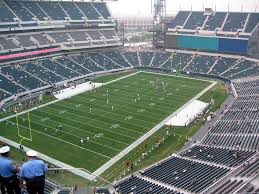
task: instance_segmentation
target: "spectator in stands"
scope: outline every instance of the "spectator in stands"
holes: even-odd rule
[[[19,194],[21,193],[21,189],[19,187],[19,181],[16,174],[19,170],[19,166],[15,165],[12,160],[8,159],[10,148],[9,146],[5,146],[0,149],[1,158],[0,156],[0,174],[2,182],[7,191],[8,194]]]
[[[20,175],[20,185],[22,189],[24,180],[26,181],[26,185],[28,193],[31,194],[44,194],[45,180],[45,174],[48,168],[46,164],[41,160],[37,159],[37,152],[33,151],[34,150],[30,150],[26,152],[26,153],[28,157],[28,161],[22,165]]]

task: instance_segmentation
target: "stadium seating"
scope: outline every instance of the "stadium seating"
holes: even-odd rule
[[[258,95],[259,90],[258,88],[259,80],[255,80],[253,81],[245,82],[235,83],[235,87],[239,96],[246,96],[251,98],[251,96],[255,96]],[[236,99],[237,100],[240,98]],[[255,100],[257,99],[252,99]],[[246,100],[248,100],[247,98]]]
[[[193,54],[179,53],[175,53],[172,58],[162,65],[161,68],[167,69],[180,70],[181,70],[188,65],[191,61],[193,56],[191,55]]]
[[[83,74],[80,74],[74,71],[68,67],[64,66],[59,63],[58,63],[54,60],[46,59],[41,61],[41,65],[45,68],[46,68],[51,71],[61,76],[66,79],[71,79],[75,77],[78,77]]]
[[[208,14],[204,12],[192,11],[193,12],[187,11],[179,11],[176,16],[169,25],[169,29],[174,29],[178,26],[183,26],[184,28],[193,31],[178,31],[182,34],[195,34],[195,30],[199,27],[198,31],[199,30],[212,31],[216,31],[216,29],[222,30],[226,32],[237,32],[238,28],[243,32],[249,33],[253,32],[259,21],[259,13],[252,13],[230,12],[215,12]],[[239,36],[242,37],[242,35]]]
[[[1,73],[7,77],[13,80],[15,80],[15,82],[21,85],[30,90],[31,90],[42,87],[45,84],[39,80],[35,77],[34,77],[27,73],[22,70],[20,66],[7,66],[2,68],[1,69]]]
[[[154,52],[141,52],[139,53],[139,57],[141,65],[142,66],[148,66],[146,67],[150,66],[151,63],[154,55]]]
[[[217,12],[214,14],[209,16],[207,22],[206,22],[204,27],[203,30],[214,31],[218,28],[219,30],[222,26],[224,21],[227,14],[226,12]]]
[[[86,75],[90,73],[92,71],[90,71],[79,64],[69,59],[69,57],[62,57],[55,59],[56,62],[63,65],[64,66],[72,70],[73,71],[75,71],[81,74]]]
[[[74,55],[76,56],[72,56],[69,58],[81,65],[85,68],[92,72],[104,71],[104,68],[100,66],[91,60],[88,56],[82,55]]]
[[[5,2],[10,9],[11,7],[11,11],[12,9],[16,15],[23,21],[32,21],[32,19],[34,16],[27,10],[26,9],[23,5],[22,7],[19,1],[5,1]]]
[[[45,13],[39,6],[37,3],[38,2],[30,1],[23,1],[21,2],[15,1],[13,2],[17,5],[19,5],[21,6],[17,8],[20,9],[23,7],[27,10],[28,10],[36,17],[34,18],[40,21],[45,21],[49,19],[50,19]]]
[[[98,10],[98,14],[99,12],[104,19],[109,19],[111,16],[107,8],[104,3],[96,3],[92,5]]]
[[[31,49],[31,47],[36,48],[40,47],[53,46],[65,45],[69,47],[69,46],[76,45],[79,43],[84,43],[83,46],[90,46],[91,44],[95,45],[99,45],[107,43],[112,44],[118,44],[119,39],[117,35],[114,30],[109,29],[105,30],[81,30],[50,32],[49,31],[38,33],[27,33],[26,35],[20,34],[14,34],[7,37],[0,37],[0,51],[7,52],[11,50],[13,51],[18,49],[22,51],[25,49]]]
[[[183,27],[185,23],[185,22],[187,19],[190,13],[189,11],[179,11],[178,13],[172,22],[169,27],[172,28],[176,28],[177,26],[181,26]]]
[[[215,75],[219,75],[227,70],[232,67],[237,60],[237,59],[232,58],[220,57],[218,61],[216,63],[212,69],[209,73]]]
[[[249,15],[249,19],[245,29],[245,32],[249,32],[248,33],[253,31],[259,22],[259,14],[257,13],[250,13]]]
[[[244,77],[251,77],[258,76],[259,74],[259,66],[255,64],[251,66],[251,67],[237,73],[231,76],[231,79],[236,79]]]
[[[211,56],[205,56],[205,55],[203,56],[199,55],[195,57],[192,61],[187,67],[186,69],[185,67],[185,71],[200,73],[207,73],[215,62],[216,60],[216,58]]]
[[[68,17],[62,9],[59,4],[59,2],[55,2],[39,1],[41,2],[37,2],[37,3],[52,20],[65,20],[66,17]]]
[[[103,53],[104,55],[104,56],[113,61],[119,65],[125,67],[131,67],[131,66],[119,52],[115,51],[107,51]]]
[[[237,166],[241,164],[249,158],[255,154],[255,152],[243,151],[234,150],[230,150],[223,148],[218,148],[203,146],[198,145],[192,147],[185,151],[179,154],[183,157],[191,158],[192,159],[206,161],[218,164],[225,165],[230,167]]]
[[[154,60],[153,60],[151,65],[149,66],[154,67],[159,67],[164,64],[168,59],[169,61],[170,56],[171,58],[171,53],[167,52],[155,52]]]
[[[0,1],[0,21],[1,23],[4,22],[2,23],[7,22],[14,22],[14,18],[16,18],[16,17],[8,8],[4,1]]]
[[[41,65],[41,61],[34,63],[28,62],[21,65],[21,66],[24,70],[28,72],[34,76],[40,79],[49,84],[52,84],[60,82],[66,80],[63,77],[53,72],[42,66]]]
[[[228,31],[235,32],[239,29],[242,29],[243,31],[248,14],[246,13],[230,13],[229,12],[228,17],[224,25],[223,30],[224,31]]]
[[[259,149],[258,140],[259,142],[259,137],[256,135],[222,135],[224,134],[219,135],[213,134],[211,134],[207,136],[206,137],[202,143],[211,146],[215,146],[223,148],[238,149],[249,150],[254,151]]]
[[[68,2],[61,2],[60,5],[64,10],[71,20],[83,20],[81,19],[85,16],[81,13],[83,12],[80,12],[74,3]]]
[[[12,94],[15,94],[20,93],[25,91],[25,88],[23,88],[17,84],[13,78],[7,78],[0,73],[0,81],[1,89],[2,89]]]
[[[203,14],[205,13],[201,12],[191,12],[191,14],[184,27],[184,29],[192,29],[194,30],[198,28],[196,27],[202,27],[205,20],[207,16]]]
[[[106,70],[118,69],[122,67],[118,64],[113,63],[112,61],[108,59],[103,57],[101,54],[97,53],[90,53],[89,55],[90,59],[96,63],[100,66],[104,68]]]
[[[247,166],[236,175],[238,177],[248,177],[252,174],[255,174],[258,169],[259,165],[259,160],[256,160],[254,161]]]
[[[171,193],[175,192],[171,190],[155,184],[147,181],[138,177],[134,176],[132,176],[125,180],[115,186],[117,192],[124,193],[122,194],[139,193],[151,194],[164,193]]]
[[[206,187],[226,174],[230,170],[202,163],[194,162],[194,161],[181,158],[177,157],[171,157],[165,161],[161,162],[154,166],[153,166],[141,173],[143,175],[162,182],[175,186],[179,188],[185,189],[191,192],[199,192],[206,188]]]
[[[69,39],[71,39],[71,37],[65,32],[49,32],[48,35],[50,35],[55,41],[55,43],[61,43],[65,44],[69,43]]]
[[[231,68],[225,73],[221,74],[221,76],[232,78],[232,76],[249,68],[256,66],[255,62],[246,60],[242,61],[241,61],[235,65]]]
[[[73,40],[77,42],[86,41],[87,41],[89,37],[88,36],[84,31],[72,31],[67,34],[71,37],[72,37]]]
[[[244,181],[242,180],[235,179],[233,180],[227,179],[229,180],[225,182],[224,185],[223,185],[219,188],[218,188],[212,192],[210,193],[213,194],[225,194],[232,193],[240,186],[241,186]]]
[[[0,91],[0,101],[1,101],[11,96],[11,94],[6,92],[7,91],[3,91],[1,88]],[[1,81],[0,84],[2,81],[1,79]]]
[[[107,8],[105,3],[80,2],[57,2],[41,1],[37,2],[31,1],[1,1],[0,7],[1,15],[0,22],[16,22],[15,18],[21,22],[25,22],[37,20],[42,21],[52,20],[55,21],[75,20],[76,21],[85,19],[90,20],[94,20],[99,23],[101,19],[104,20],[110,20],[111,16]]]
[[[91,3],[77,2],[75,2],[76,6],[79,7],[82,12],[88,20],[99,20],[101,16],[96,10]]]
[[[16,49],[20,47],[11,41],[13,40],[6,38],[0,37],[0,50],[7,50],[7,51],[12,49]]]
[[[135,52],[124,52],[123,54],[128,61],[132,66],[136,66],[136,67],[140,66],[140,65],[137,53]]]

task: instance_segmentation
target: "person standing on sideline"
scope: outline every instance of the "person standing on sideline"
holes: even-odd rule
[[[32,150],[30,150],[26,152],[26,153],[28,157],[28,161],[23,164],[21,168],[20,177],[20,186],[22,189],[24,180],[26,181],[26,185],[28,193],[29,194],[44,194],[45,180],[45,174],[48,168],[46,164],[41,160],[40,161],[37,157],[37,152]]]
[[[16,174],[19,170],[19,166],[15,165],[12,160],[8,159],[9,155],[10,148],[9,146],[5,146],[1,148],[0,149],[0,155],[1,153],[0,162],[0,173],[1,181],[4,187],[5,187],[8,194],[20,194],[21,192],[21,190],[19,186],[19,181]]]

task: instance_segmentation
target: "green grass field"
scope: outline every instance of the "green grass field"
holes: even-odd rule
[[[84,168],[92,172],[109,160],[167,117],[208,86],[211,83],[204,81],[142,72],[140,73],[109,84],[100,88],[95,92],[87,92],[66,100],[41,108],[30,113],[33,142],[23,141],[24,145],[64,162],[76,167]],[[17,131],[15,117],[5,122],[0,123],[1,131],[2,136],[17,142],[21,139],[17,136]],[[21,132],[25,137],[29,135],[27,115],[19,116],[19,124]],[[62,123],[62,130],[58,132],[54,129]],[[162,85],[162,81],[168,85],[165,91]],[[79,143],[81,139],[84,139],[84,144]],[[90,141],[86,142],[89,136]],[[151,80],[154,84],[149,84]],[[48,128],[46,133],[44,128]]]

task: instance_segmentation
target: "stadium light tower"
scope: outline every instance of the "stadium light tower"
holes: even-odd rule
[[[164,27],[164,20],[166,17],[166,0],[151,0],[153,16],[153,27],[151,31],[152,33],[153,31],[153,46],[156,48],[163,47],[163,43]]]

